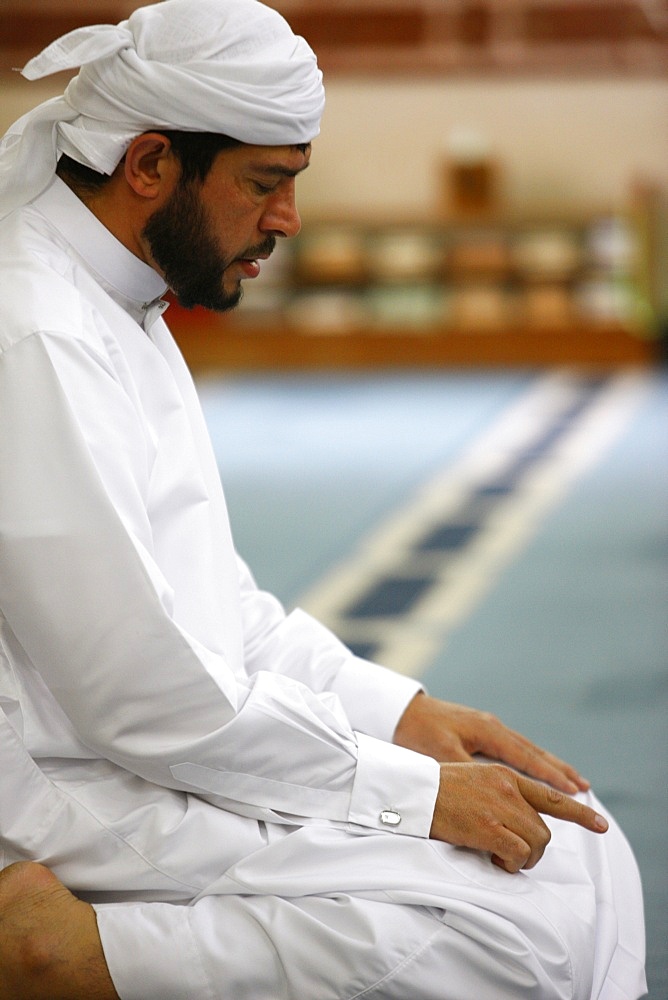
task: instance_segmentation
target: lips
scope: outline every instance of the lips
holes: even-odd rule
[[[256,278],[260,273],[260,265],[257,259],[240,259],[238,262],[246,278]]]

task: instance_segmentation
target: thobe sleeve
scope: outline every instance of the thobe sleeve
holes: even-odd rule
[[[239,558],[239,569],[245,644],[245,663],[249,672],[261,669],[276,670],[301,681],[315,691],[331,691],[339,698],[353,729],[386,741],[391,741],[398,722],[409,702],[422,687],[419,682],[352,654],[328,628],[299,608],[286,615],[282,606],[275,596],[259,589],[247,564]]]
[[[155,783],[195,792],[230,810],[259,819],[301,823],[325,820],[421,836],[428,835],[438,783],[438,767],[433,760],[354,731],[335,694],[314,691],[299,679],[263,669],[248,676],[177,623],[172,611],[174,581],[166,580],[153,555],[153,528],[145,505],[151,477],[152,445],[140,411],[111,360],[76,338],[57,335],[24,337],[0,358],[0,468],[0,606],[24,655],[25,671],[38,674],[90,750]],[[393,810],[402,817],[398,828],[384,826],[384,810]]]

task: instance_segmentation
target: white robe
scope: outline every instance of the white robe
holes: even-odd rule
[[[0,840],[5,864],[24,857],[45,861],[74,889],[94,901],[109,967],[122,1000],[189,997],[281,998],[372,997],[486,997],[480,983],[494,983],[494,997],[636,997],[642,993],[642,912],[636,865],[616,827],[603,839],[557,822],[558,840],[535,872],[512,877],[492,869],[487,859],[427,840],[438,783],[436,762],[390,744],[394,726],[418,685],[351,655],[328,631],[299,610],[287,616],[274,598],[260,591],[233,550],[222,491],[192,382],[162,319],[162,279],[117,242],[58,179],[41,196],[0,223],[0,469],[0,754]],[[383,823],[385,809],[400,814],[398,827]],[[616,914],[621,882],[629,902]]]

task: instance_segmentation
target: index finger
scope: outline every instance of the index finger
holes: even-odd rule
[[[544,785],[522,776],[518,776],[518,787],[523,797],[537,812],[555,817],[569,822],[573,822],[593,832],[600,833],[607,831],[609,825],[607,820],[591,808],[550,786]]]

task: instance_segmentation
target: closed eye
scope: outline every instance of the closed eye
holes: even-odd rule
[[[254,187],[257,193],[263,195],[267,195],[272,193],[277,189],[278,184],[268,185],[262,183],[258,181],[253,181]]]

